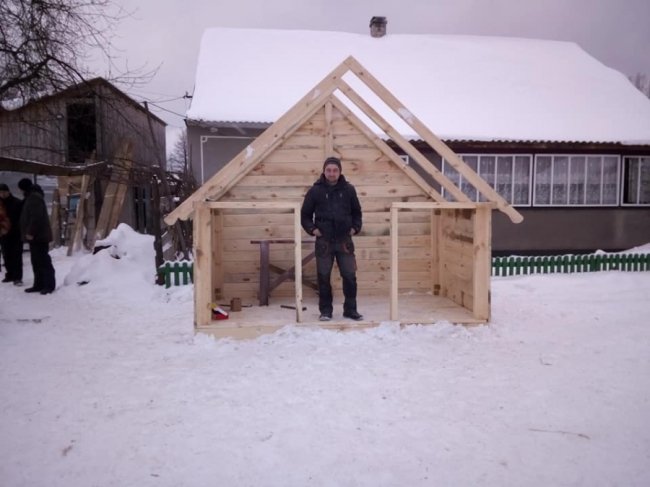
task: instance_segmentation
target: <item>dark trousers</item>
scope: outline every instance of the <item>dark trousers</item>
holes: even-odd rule
[[[345,312],[357,311],[356,295],[357,297],[356,262],[354,251],[354,247],[351,236],[340,242],[331,242],[321,237],[316,239],[316,257],[319,294],[319,309],[322,314],[332,314],[333,310],[332,301],[331,275],[334,259],[336,260],[342,280],[345,300],[343,308]]]
[[[49,242],[29,242],[31,260],[34,276],[34,282],[33,287],[39,290],[54,290],[56,286],[55,275],[55,270],[52,264],[51,258],[49,254]]]
[[[18,281],[22,280],[23,274],[23,263],[22,259],[23,247],[22,241],[18,238],[9,238],[5,237],[0,240],[0,245],[2,249],[2,253],[6,270],[5,278],[11,281]]]

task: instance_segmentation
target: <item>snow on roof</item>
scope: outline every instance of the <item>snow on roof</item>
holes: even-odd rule
[[[436,134],[445,140],[523,140],[540,141],[619,142],[629,144],[650,144],[650,101],[620,73],[605,66],[573,43],[553,41],[490,37],[431,35],[387,35],[381,38],[342,32],[214,28],[204,31],[198,61],[195,92],[187,117],[192,120],[246,122],[274,122],[349,55],[353,56]],[[378,110],[405,136],[415,136],[415,132],[386,110]],[[369,91],[348,72],[344,79],[364,96]]]

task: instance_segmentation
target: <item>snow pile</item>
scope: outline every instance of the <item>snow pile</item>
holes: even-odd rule
[[[129,226],[122,223],[105,238],[96,242],[96,248],[107,247],[94,254],[87,254],[78,259],[64,280],[65,286],[76,285],[90,285],[104,289],[115,288],[126,289],[136,287],[146,289],[146,287],[155,288],[155,254],[153,245],[154,237],[137,233]]]

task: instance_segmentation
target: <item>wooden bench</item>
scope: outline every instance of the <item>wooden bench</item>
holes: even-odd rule
[[[295,266],[285,269],[270,263],[270,248],[271,244],[294,244],[294,239],[266,239],[262,240],[251,240],[250,244],[259,244],[260,252],[260,270],[259,293],[259,306],[268,306],[270,293],[281,284],[290,279],[295,280]],[[315,251],[312,251],[301,260],[303,267],[315,257]],[[317,285],[311,281],[307,279],[303,276],[302,280],[303,284],[313,289],[317,290]],[[301,240],[302,244],[314,243],[314,240]],[[271,281],[271,272],[279,274]]]

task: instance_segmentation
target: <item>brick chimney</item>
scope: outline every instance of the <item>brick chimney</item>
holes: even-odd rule
[[[370,36],[377,38],[382,37],[386,35],[386,29],[387,21],[386,17],[380,16],[373,16],[370,21]]]

